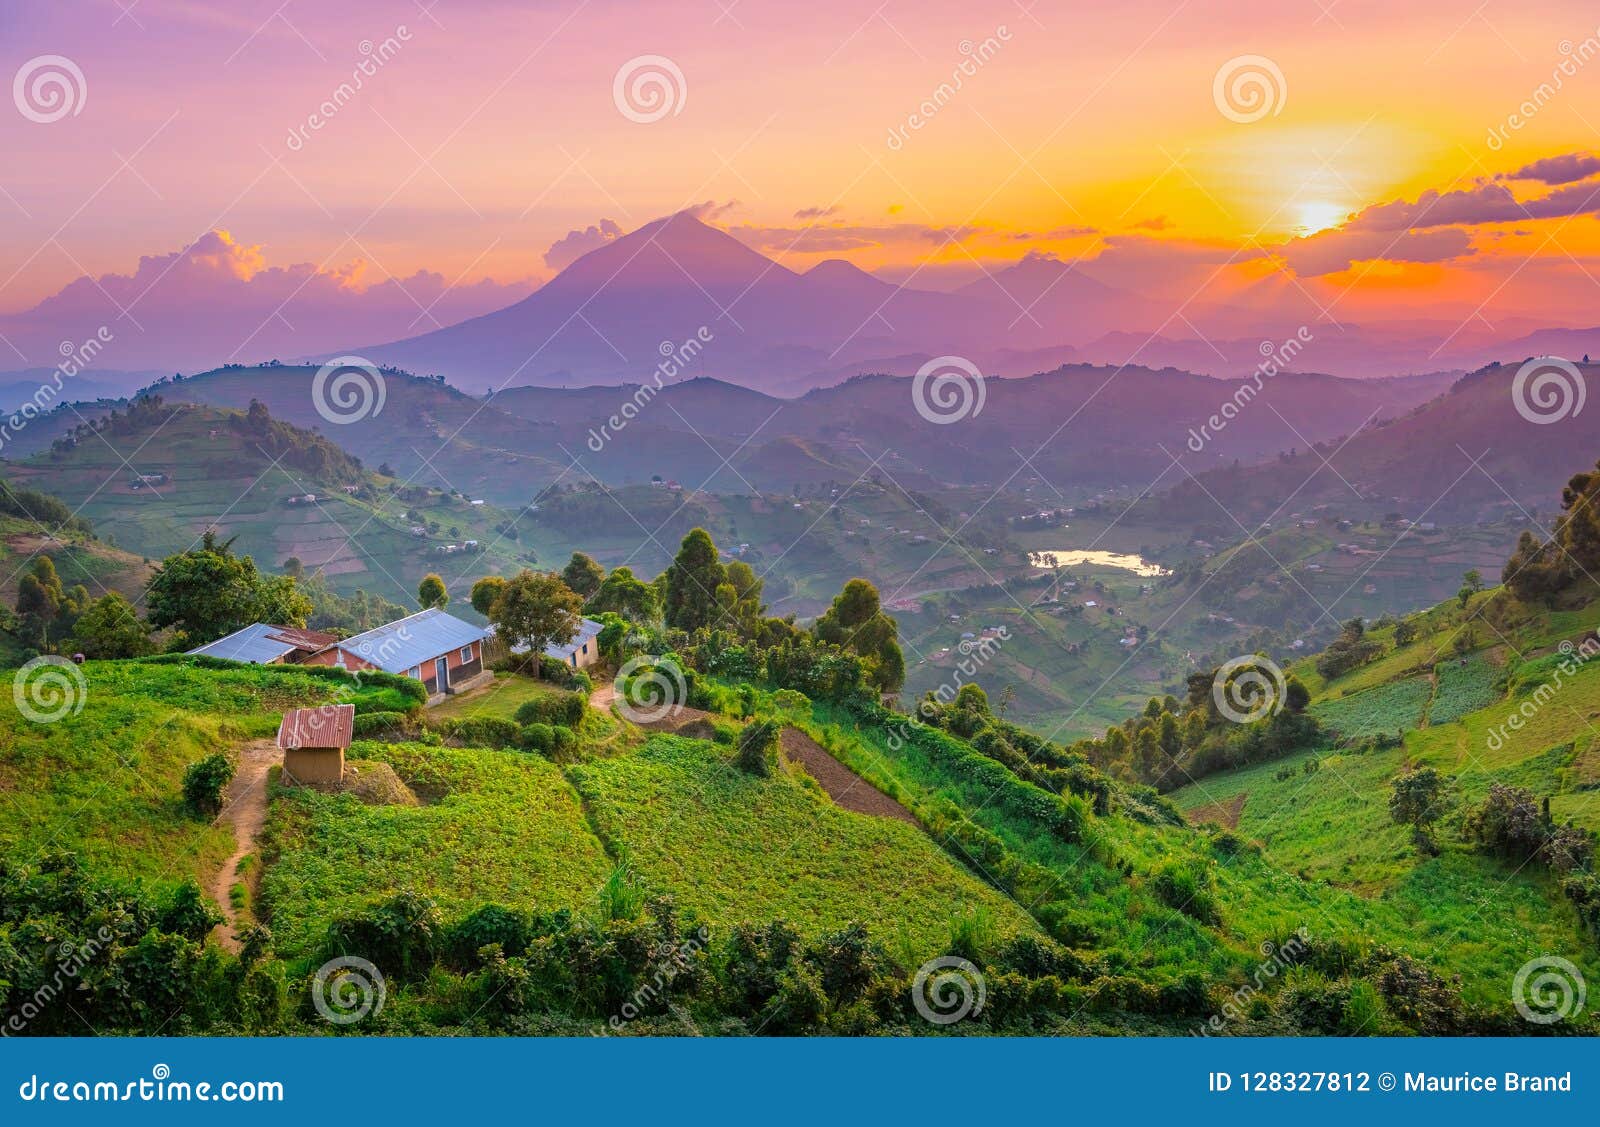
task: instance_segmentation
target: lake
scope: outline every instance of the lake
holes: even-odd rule
[[[1138,555],[1096,550],[1062,550],[1058,551],[1034,551],[1029,553],[1030,561],[1035,567],[1049,569],[1082,565],[1117,568],[1144,577],[1154,577],[1166,575],[1171,573],[1159,565]]]

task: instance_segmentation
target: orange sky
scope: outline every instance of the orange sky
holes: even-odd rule
[[[799,268],[834,255],[918,284],[947,285],[1036,249],[1094,261],[1119,284],[1155,287],[1209,283],[1219,295],[1269,280],[1362,315],[1447,309],[1508,318],[1579,318],[1600,289],[1600,226],[1593,213],[1459,225],[1464,252],[1444,257],[1442,236],[1416,241],[1418,263],[1375,257],[1330,274],[1282,266],[1282,247],[1368,206],[1463,187],[1542,158],[1600,149],[1600,19],[1592,5],[1319,0],[1233,4],[1132,1],[1098,13],[1046,3],[781,4],[704,0],[656,4],[441,0],[435,5],[291,2],[286,6],[182,0],[21,2],[0,10],[3,74],[15,75],[43,55],[63,55],[83,74],[79,111],[47,123],[0,112],[0,310],[25,309],[81,274],[132,273],[140,255],[169,253],[220,227],[273,264],[349,268],[373,282],[427,268],[457,281],[547,279],[551,244],[609,218],[623,231],[684,206],[712,203],[712,220]],[[614,94],[619,68],[645,54],[670,59],[672,110],[654,122],[631,121]],[[1216,76],[1242,55],[1270,60],[1264,117],[1217,101]],[[386,40],[393,50],[319,128],[307,122]],[[1551,184],[1506,182],[1517,200],[1542,198]],[[1509,117],[1537,96],[1535,112],[1513,129]],[[938,95],[966,63],[959,91]]]

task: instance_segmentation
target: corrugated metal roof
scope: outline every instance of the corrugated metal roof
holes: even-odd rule
[[[594,639],[604,628],[604,624],[588,618],[582,618],[577,632],[571,642],[564,646],[547,646],[544,651],[546,655],[565,660],[570,658],[585,642]],[[511,652],[520,654],[528,651],[528,646],[520,644],[511,647]],[[492,636],[497,632],[492,624],[485,632],[487,636]]]
[[[545,647],[544,654],[566,661],[570,659],[584,643],[592,641],[603,630],[603,624],[591,619],[582,618],[577,632],[568,644],[560,646],[553,645]]]
[[[484,638],[487,632],[435,608],[431,608],[339,642],[337,647],[387,672],[401,673]]]
[[[344,704],[289,710],[283,716],[277,736],[277,746],[282,749],[315,748],[348,748],[353,737],[354,705]]]
[[[258,664],[269,664],[300,648],[292,643],[272,637],[281,628],[266,624],[256,623],[199,648],[187,652],[192,655],[200,655]]]

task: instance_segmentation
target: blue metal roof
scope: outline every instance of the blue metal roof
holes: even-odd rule
[[[204,646],[188,651],[189,655],[199,655],[258,664],[269,664],[282,658],[296,649],[295,645],[270,637],[281,628],[270,624],[255,623]]]
[[[543,652],[547,655],[565,661],[571,658],[585,642],[591,641],[603,630],[603,624],[589,618],[581,618],[577,632],[569,643],[561,646],[553,645],[547,646]]]
[[[456,618],[437,608],[431,608],[341,641],[336,646],[387,672],[400,673],[483,639],[487,631]]]

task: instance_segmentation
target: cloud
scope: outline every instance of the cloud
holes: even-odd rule
[[[0,331],[35,364],[55,351],[61,340],[81,340],[105,324],[116,334],[115,349],[106,349],[105,365],[130,369],[156,365],[194,370],[230,361],[293,357],[412,336],[504,307],[528,295],[532,282],[501,283],[490,280],[452,286],[442,273],[420,270],[407,277],[375,278],[363,259],[329,269],[306,263],[272,266],[262,246],[239,241],[227,230],[213,229],[179,251],[141,257],[133,272],[80,277],[28,310],[0,316]]]
[[[544,254],[543,259],[546,266],[554,270],[561,270],[584,255],[620,237],[624,233],[617,223],[610,219],[602,219],[598,225],[592,225],[582,230],[570,230],[567,235],[553,243]]]
[[[1505,180],[1536,180],[1549,185],[1562,185],[1585,179],[1600,171],[1600,158],[1591,153],[1579,152],[1536,160],[1513,172],[1500,174],[1495,178]]]
[[[726,228],[729,234],[755,250],[801,253],[835,253],[875,247],[902,246],[916,254],[926,254],[925,243],[964,242],[981,232],[973,226],[947,227],[908,223],[865,225],[834,223],[799,227],[744,224]]]
[[[1155,231],[1161,231],[1169,229],[1175,225],[1166,215],[1158,215],[1133,223],[1132,227],[1136,229]]]
[[[731,200],[720,204],[712,200],[708,200],[701,203],[690,206],[682,210],[702,222],[714,224],[733,210],[738,207],[738,200]]]
[[[1076,225],[1055,228],[1045,233],[1043,238],[1047,240],[1055,240],[1096,235],[1100,233],[1098,228],[1086,225]]]
[[[803,208],[795,212],[793,217],[797,220],[804,221],[825,218],[837,214],[841,209],[838,205],[824,207],[811,207]]]
[[[1381,259],[1396,262],[1431,263],[1474,255],[1474,228],[1497,224],[1564,218],[1600,211],[1600,183],[1572,182],[1541,195],[1519,200],[1502,180],[1541,178],[1521,174],[1534,169],[1556,178],[1575,174],[1582,165],[1567,158],[1552,158],[1528,165],[1514,173],[1476,183],[1467,188],[1445,191],[1427,190],[1413,200],[1397,200],[1365,207],[1342,226],[1288,242],[1276,249],[1297,274],[1314,275],[1339,272],[1358,262]]]
[[[1293,240],[1277,250],[1296,274],[1311,276],[1342,272],[1358,262],[1382,259],[1395,262],[1434,263],[1474,254],[1471,234],[1458,227],[1425,231],[1337,228]]]

